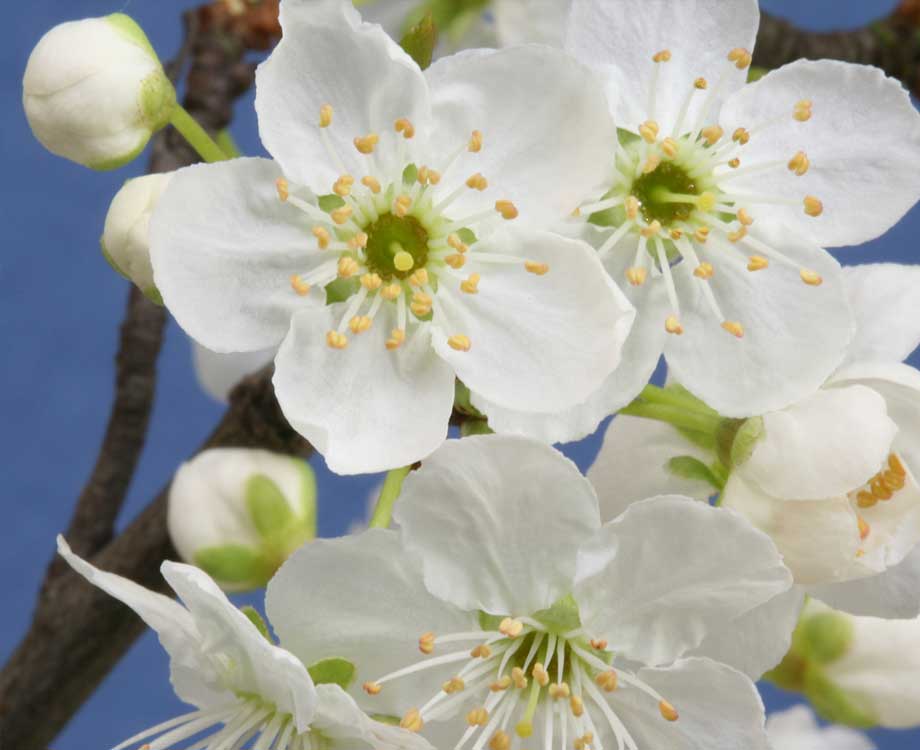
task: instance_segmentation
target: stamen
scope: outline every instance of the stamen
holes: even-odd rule
[[[489,687],[491,692],[502,692],[510,688],[512,683],[511,677],[506,675],[491,683]]]
[[[519,667],[513,667],[511,674],[511,678],[514,684],[517,689],[525,689],[528,684],[528,680],[523,670]]]
[[[330,215],[334,223],[341,226],[348,222],[352,215],[353,209],[351,205],[346,205],[331,212]]]
[[[406,336],[405,330],[397,328],[391,331],[391,335],[385,344],[387,350],[395,350],[399,348],[405,340]]]
[[[325,249],[329,246],[331,239],[330,233],[324,228],[320,226],[314,226],[312,230],[313,235],[316,237],[320,249]]]
[[[327,128],[332,124],[333,118],[333,107],[329,104],[325,104],[320,109],[319,128]]]
[[[823,278],[816,272],[806,269],[801,269],[800,276],[804,283],[810,286],[820,286],[823,282]]]
[[[724,129],[716,124],[702,129],[700,133],[709,146],[714,146],[721,140],[724,135]]]
[[[290,277],[290,283],[293,290],[300,296],[307,296],[312,288],[310,284],[303,282],[299,276],[295,274]]]
[[[808,172],[810,165],[810,161],[807,155],[804,151],[798,151],[788,163],[788,168],[798,176],[803,176]]]
[[[370,190],[374,194],[379,194],[382,188],[380,182],[375,178],[371,176],[366,176],[361,179],[362,184]]]
[[[451,694],[463,691],[465,687],[465,681],[459,677],[454,677],[442,684],[442,691],[448,694]]]
[[[570,706],[572,713],[576,718],[580,718],[584,713],[584,704],[582,698],[577,695],[572,695],[570,699]]]
[[[468,188],[482,192],[488,188],[488,180],[480,173],[476,173],[468,178],[465,183]]]
[[[472,153],[478,153],[481,151],[483,144],[483,134],[478,130],[474,130],[471,135],[468,145],[468,151]]]
[[[871,531],[871,528],[867,521],[861,516],[857,516],[858,522],[859,535],[861,540],[865,540],[869,535]]]
[[[508,200],[500,200],[495,203],[495,210],[506,220],[512,220],[518,217],[519,213],[514,203]]]
[[[879,502],[879,499],[874,496],[870,491],[862,490],[857,494],[857,503],[858,507],[865,509],[873,507]]]
[[[525,261],[524,266],[526,271],[535,275],[542,276],[548,273],[550,269],[549,264],[532,261]]]
[[[413,272],[408,278],[409,284],[414,287],[421,287],[428,283],[429,279],[428,271],[424,268],[420,268]]]
[[[807,196],[804,200],[805,213],[810,216],[817,217],[823,213],[823,203],[817,198],[813,196]]]
[[[445,256],[443,259],[446,264],[455,269],[460,269],[466,264],[466,257],[463,255],[458,253]]]
[[[522,633],[524,626],[522,622],[506,616],[501,622],[499,626],[499,632],[511,639],[518,637]]]
[[[666,318],[665,325],[665,329],[669,334],[676,335],[683,335],[684,330],[677,317],[672,315]]]
[[[548,686],[548,695],[554,700],[568,699],[571,695],[569,685],[564,682],[559,683],[554,683]]]
[[[664,719],[670,722],[678,721],[679,715],[676,709],[667,700],[661,700],[659,704],[659,711]]]
[[[353,258],[349,256],[342,256],[337,263],[338,275],[340,278],[347,279],[351,277],[361,269],[357,261]]]
[[[648,157],[641,170],[643,174],[650,174],[656,171],[662,162],[661,157],[656,154],[653,154]]]
[[[362,686],[364,691],[369,695],[374,696],[379,694],[382,690],[382,686],[378,683],[371,681],[367,681]]]
[[[488,743],[490,750],[510,750],[511,744],[511,738],[504,730],[497,730]]]
[[[394,202],[393,211],[394,214],[401,218],[405,217],[411,209],[412,205],[412,200],[411,196],[404,194],[397,196]]]
[[[728,60],[734,63],[739,70],[746,70],[752,63],[752,56],[750,52],[743,48],[734,48],[728,55]]]
[[[753,255],[749,257],[749,262],[746,269],[751,272],[756,272],[768,268],[769,264],[768,259],[758,255]]]
[[[655,63],[669,62],[672,58],[672,54],[670,50],[665,49],[656,53],[652,58]]]
[[[410,709],[403,717],[399,725],[402,728],[414,733],[419,733],[424,726],[420,712],[416,709]]]
[[[447,244],[461,254],[468,252],[469,248],[460,238],[457,234],[450,234],[447,239]]]
[[[400,284],[396,282],[393,282],[381,290],[381,296],[388,301],[394,301],[402,294],[402,288]]]
[[[447,344],[453,349],[457,351],[466,352],[470,351],[471,347],[471,341],[467,336],[459,334],[458,335],[454,335],[449,338]]]
[[[466,718],[468,725],[473,726],[478,726],[483,727],[489,722],[489,713],[487,709],[483,707],[479,707],[472,710],[467,713]]]
[[[694,232],[694,237],[700,244],[704,244],[707,242],[710,232],[709,227],[704,226],[697,228]]]
[[[647,269],[640,267],[629,267],[626,272],[626,277],[629,283],[633,286],[640,286],[646,282],[648,273]]]
[[[371,133],[362,137],[355,137],[354,142],[355,148],[362,154],[368,155],[373,153],[379,141],[379,136],[375,133]]]
[[[732,136],[732,140],[737,143],[743,146],[749,143],[751,136],[749,131],[742,127],[738,127],[733,133]]]
[[[657,140],[660,129],[658,123],[653,120],[648,120],[639,126],[639,134],[648,144],[654,144]]]
[[[661,149],[666,156],[670,159],[674,159],[677,155],[679,151],[679,143],[673,138],[669,137],[664,140],[661,145]]]
[[[728,166],[733,169],[738,169],[741,164],[740,158],[733,158],[728,162]]]
[[[607,640],[603,639],[590,639],[590,645],[593,649],[602,651],[607,649],[608,644]]]
[[[369,238],[367,234],[363,232],[358,232],[347,243],[352,250],[357,250],[360,248],[366,248]]]
[[[348,339],[344,334],[337,331],[328,331],[327,336],[327,343],[330,348],[342,350],[348,347]]]
[[[539,662],[536,662],[531,673],[536,683],[541,687],[546,687],[549,682],[549,676],[543,664]]]
[[[430,314],[432,310],[433,301],[430,295],[420,291],[413,293],[412,301],[410,305],[410,309],[417,317],[422,318]]]
[[[634,196],[630,195],[624,201],[627,216],[630,220],[634,220],[637,218],[640,206],[639,200]]]
[[[744,328],[740,323],[733,321],[724,321],[721,325],[722,328],[737,338],[740,339],[744,337]]]
[[[435,634],[429,631],[420,636],[418,641],[419,649],[423,654],[429,655],[434,652]]]
[[[705,280],[711,279],[714,275],[714,267],[709,262],[702,262],[693,271],[695,277]]]
[[[372,324],[372,319],[367,316],[354,316],[349,322],[349,329],[356,335],[365,332],[371,328]]]
[[[746,208],[742,208],[738,210],[736,215],[738,220],[742,225],[747,227],[752,225],[754,223],[754,219],[750,215]]]
[[[662,229],[661,223],[657,220],[654,220],[646,226],[640,229],[641,236],[648,239],[659,235]]]
[[[492,654],[492,649],[486,644],[479,644],[470,651],[469,654],[472,658],[477,658],[488,659]]]
[[[793,116],[796,121],[802,122],[806,122],[810,120],[813,114],[813,103],[809,100],[800,100],[794,105]]]
[[[276,187],[279,199],[282,202],[286,202],[289,197],[289,183],[285,178],[279,177],[276,181]]]
[[[415,133],[415,129],[411,121],[406,118],[400,118],[395,121],[394,126],[395,131],[402,134],[405,139],[410,139],[414,137]]]

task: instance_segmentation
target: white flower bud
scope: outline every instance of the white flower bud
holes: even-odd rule
[[[142,151],[152,134],[168,123],[176,104],[175,91],[145,34],[129,16],[118,13],[107,16],[64,23],[53,28],[42,37],[30,56],[23,79],[23,103],[30,126],[37,139],[51,152],[97,170],[114,169],[131,161]]]
[[[113,268],[134,283],[146,295],[158,304],[163,302],[155,286],[149,248],[149,222],[156,204],[172,178],[172,173],[148,175],[127,181],[113,199],[106,217],[104,231],[101,243],[103,255]]]
[[[237,448],[217,448],[205,451],[180,467],[170,488],[167,523],[173,543],[182,559],[205,570],[227,591],[240,591],[264,586],[290,554],[315,535],[316,484],[312,469],[300,459],[261,450]]]

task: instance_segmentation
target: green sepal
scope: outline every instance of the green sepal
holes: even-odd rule
[[[684,479],[702,481],[708,483],[717,491],[724,489],[724,484],[710,466],[692,456],[683,455],[671,458],[667,463],[665,468],[671,475]]]
[[[399,726],[401,719],[400,717],[386,714],[372,713],[368,716],[374,720],[384,724],[395,726]]]
[[[125,155],[87,164],[86,166],[95,171],[111,171],[122,167],[132,162],[143,152],[146,147],[151,135],[145,131],[138,144],[134,149],[126,153]]]
[[[460,427],[460,433],[461,437],[468,437],[480,435],[489,435],[495,433],[490,427],[486,419],[469,418],[462,421]]]
[[[504,617],[499,615],[492,615],[480,610],[478,616],[479,626],[484,631],[497,631]]]
[[[743,421],[735,435],[730,448],[730,466],[735,467],[740,466],[749,460],[757,443],[766,436],[766,431],[762,417],[753,417]]]
[[[244,605],[239,610],[246,616],[269,643],[272,643],[272,639],[267,624],[261,615],[255,608],[250,605]]]
[[[870,713],[855,705],[851,697],[831,682],[818,664],[810,664],[805,668],[804,677],[803,692],[820,716],[830,722],[861,729],[867,729],[877,726],[878,720]]]
[[[486,416],[481,413],[471,402],[471,391],[458,378],[455,382],[455,390],[454,409],[458,412],[466,416],[476,419],[486,419]]]
[[[803,656],[820,664],[828,664],[844,656],[851,646],[853,639],[853,624],[848,616],[834,612],[820,612],[805,619],[798,628],[797,647]]]
[[[124,278],[130,281],[130,277],[120,268],[108,251],[104,243],[104,238],[100,238],[100,244],[102,255],[111,268]]]
[[[770,72],[768,68],[756,66],[751,66],[748,72],[747,83],[754,83],[762,78]]]
[[[345,301],[355,293],[360,286],[360,279],[353,277],[349,278],[337,278],[325,286],[326,298],[326,306]]]
[[[142,292],[147,299],[159,306],[164,306],[164,299],[156,286],[152,286],[145,289],[141,289]]]
[[[319,661],[308,667],[308,671],[315,684],[335,684],[346,690],[350,687],[356,676],[356,666],[351,662],[341,657],[330,657]]]
[[[430,9],[413,25],[407,31],[400,41],[400,45],[419,66],[423,71],[430,66],[438,40],[438,30]]]
[[[139,24],[131,17],[123,13],[114,13],[105,17],[106,22],[112,26],[124,37],[136,45],[148,52],[153,59],[159,60],[158,56],[149,39]]]
[[[304,519],[302,524],[308,533],[308,538],[315,538],[316,534],[317,514],[317,500],[318,494],[316,476],[312,468],[306,461],[299,459],[294,460],[301,478],[300,487],[300,497]]]
[[[542,624],[551,632],[561,635],[581,627],[581,622],[577,603],[573,596],[569,594],[555,602],[551,607],[534,613],[533,618]]]
[[[344,206],[346,201],[341,196],[334,194],[328,194],[326,195],[318,196],[317,201],[319,208],[324,212],[328,213]]]
[[[471,246],[479,241],[476,235],[471,229],[465,227],[458,230],[456,233],[459,239],[466,245]]]
[[[144,123],[152,132],[157,132],[169,124],[177,105],[176,91],[172,83],[161,69],[149,75],[142,81],[139,101]]]
[[[254,588],[265,585],[275,571],[267,563],[260,551],[241,545],[232,544],[202,548],[194,554],[194,563],[216,580],[224,583],[250,586]]]
[[[263,539],[276,538],[280,535],[294,522],[294,514],[282,491],[271,478],[263,474],[255,474],[250,477],[246,483],[244,494],[247,510],[257,531]]]
[[[411,185],[415,183],[418,177],[418,167],[414,163],[406,166],[402,175],[402,182],[406,185]]]

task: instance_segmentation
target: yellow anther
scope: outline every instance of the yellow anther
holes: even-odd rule
[[[810,286],[820,286],[823,282],[823,278],[817,273],[811,270],[801,268],[800,273],[801,280],[806,284]]]
[[[499,632],[509,638],[515,638],[519,636],[525,627],[521,621],[509,617],[505,617],[501,622],[499,626]]]
[[[647,269],[640,267],[629,267],[626,272],[626,277],[629,283],[633,286],[640,286],[645,283],[648,274]]]
[[[728,239],[733,243],[737,243],[746,237],[748,233],[748,230],[746,226],[741,226],[738,230],[731,232],[727,234]]]
[[[455,269],[460,269],[466,264],[466,257],[463,255],[458,253],[456,254],[452,254],[444,257],[444,262],[448,265]]]
[[[670,722],[678,721],[679,715],[674,706],[664,699],[659,702],[659,711],[664,719]]]
[[[733,321],[724,321],[721,325],[722,328],[737,338],[740,339],[744,337],[744,328],[740,323]]]
[[[366,155],[373,153],[379,141],[379,137],[375,132],[364,136],[355,137],[354,142],[355,148],[361,153]]]
[[[744,226],[750,226],[754,223],[754,219],[750,214],[745,208],[740,208],[736,215],[739,222]]]
[[[429,277],[427,270],[424,267],[413,272],[408,278],[409,284],[414,287],[419,287],[428,283]]]
[[[640,234],[647,239],[658,235],[662,229],[660,221],[654,219],[651,223],[640,229]]]
[[[391,351],[399,348],[405,340],[406,334],[404,330],[396,328],[392,330],[390,336],[385,343],[386,349]]]
[[[514,667],[511,673],[511,677],[515,687],[518,689],[524,689],[528,686],[528,681],[523,670],[519,667]]]
[[[349,256],[343,256],[338,260],[337,270],[338,276],[346,279],[351,277],[359,271],[360,267],[357,261],[353,258]]]
[[[697,197],[696,204],[701,211],[707,212],[712,211],[715,207],[717,203],[717,199],[714,193],[706,191]]]
[[[869,535],[871,531],[871,528],[867,521],[862,517],[858,515],[858,527],[860,538],[861,540],[865,540]]]
[[[348,346],[348,338],[343,334],[332,330],[327,333],[327,343],[330,348],[342,350]]]
[[[492,736],[489,742],[489,746],[490,750],[510,750],[511,744],[511,738],[509,734],[502,730],[497,730]]]
[[[417,169],[417,182],[422,185],[427,185],[430,171],[428,167],[423,165]]]
[[[484,726],[488,723],[489,717],[489,713],[487,709],[483,707],[479,707],[471,710],[467,713],[466,718],[468,725],[473,726]]]
[[[491,648],[486,644],[481,644],[474,647],[470,652],[470,656],[473,658],[479,658],[486,659],[490,657],[492,653]]]
[[[362,684],[363,690],[369,695],[374,696],[379,694],[382,689],[382,685],[372,681],[368,681]]]
[[[532,261],[525,261],[524,266],[526,271],[535,275],[542,276],[548,273],[550,269],[549,264]]]
[[[465,280],[460,283],[460,290],[468,294],[474,294],[478,293],[478,286],[480,279],[480,275],[477,273],[473,273]]]
[[[542,687],[546,687],[549,683],[549,676],[543,664],[537,661],[532,669],[531,673],[535,681]]]
[[[637,218],[640,207],[639,200],[634,196],[630,195],[625,199],[624,204],[628,220],[634,220]]]
[[[395,131],[402,134],[405,139],[410,139],[414,137],[415,133],[415,129],[411,121],[406,118],[400,118],[395,121],[394,126]]]
[[[739,70],[743,70],[749,67],[752,63],[752,55],[748,50],[739,47],[739,48],[732,49],[728,55],[728,60],[734,63]]]
[[[798,176],[802,176],[806,174],[810,167],[810,161],[807,155],[804,151],[798,151],[788,163],[788,168]]]
[[[296,275],[292,275],[290,278],[290,283],[292,288],[298,295],[303,296],[308,295],[311,289],[311,285],[303,282],[300,277]]]
[[[462,352],[468,352],[471,348],[471,341],[467,336],[458,334],[450,337],[447,342],[452,349]]]
[[[652,144],[656,142],[660,129],[658,123],[653,120],[647,120],[639,126],[639,134],[647,143]]]
[[[589,732],[575,739],[574,744],[574,750],[586,750],[593,744],[594,740],[593,734]]]
[[[385,300],[394,301],[399,297],[402,292],[402,288],[400,284],[396,282],[394,282],[384,287],[383,287],[380,293]]]
[[[424,654],[430,654],[434,652],[435,637],[435,633],[431,632],[426,632],[419,637],[418,642],[419,651]]]
[[[366,247],[369,239],[368,235],[362,231],[353,236],[348,242],[349,247],[355,250]]]
[[[466,181],[466,186],[477,191],[483,191],[487,189],[488,185],[487,179],[480,173],[476,173],[468,178]]]
[[[591,648],[602,651],[606,649],[608,645],[608,641],[604,639],[591,639],[590,644]]]
[[[478,130],[474,130],[471,135],[468,145],[468,152],[477,153],[481,151],[483,144],[483,134]]]
[[[672,315],[667,317],[665,323],[665,329],[669,334],[676,335],[683,335],[684,330],[677,317]]]
[[[662,152],[670,159],[675,158],[679,150],[679,145],[677,141],[669,137],[662,142],[661,147]]]
[[[407,272],[413,269],[414,263],[414,259],[411,254],[404,250],[399,250],[393,257],[393,264],[396,270],[402,272]]]
[[[289,183],[285,178],[279,177],[275,182],[278,196],[280,201],[283,202],[287,201],[289,197]]]
[[[703,128],[700,133],[709,146],[713,146],[719,142],[724,135],[724,129],[717,125],[714,125]]]
[[[533,735],[533,723],[525,720],[518,723],[515,728],[515,731],[518,736],[522,738],[527,738]]]
[[[870,481],[870,490],[875,497],[880,500],[885,501],[889,500],[893,497],[893,493],[892,489],[888,487],[880,477],[876,476]]]
[[[701,226],[694,231],[694,238],[700,243],[704,243],[707,241],[710,234],[710,229],[705,226]]]
[[[433,169],[429,169],[427,179],[428,183],[432,185],[437,185],[440,183],[442,175],[439,171]]]
[[[454,677],[442,684],[442,690],[444,693],[451,694],[464,690],[465,686],[464,680],[459,677]]]
[[[355,335],[365,332],[371,328],[372,324],[372,319],[367,316],[354,316],[349,322],[349,328]]]
[[[650,174],[656,171],[661,164],[662,158],[656,154],[654,154],[649,156],[649,157],[643,166],[642,170],[644,174]]]
[[[315,226],[312,230],[313,235],[316,237],[320,249],[325,249],[329,246],[331,239],[330,233],[323,227],[319,226]]]
[[[896,491],[903,489],[906,483],[906,477],[900,475],[893,471],[884,471],[882,474],[883,482],[892,489]]]
[[[673,228],[675,229],[670,230],[669,235],[672,240],[680,240],[684,234],[683,230],[677,228]]]
[[[760,271],[768,268],[769,264],[768,259],[762,256],[754,255],[749,257],[748,261],[747,270],[753,272]]]
[[[656,53],[652,58],[654,62],[658,63],[667,62],[671,60],[672,54],[670,50],[665,49]]]
[[[333,186],[333,192],[341,197],[348,196],[355,181],[353,177],[349,175],[343,175],[337,179]]]
[[[857,503],[858,507],[865,509],[873,507],[880,501],[870,492],[862,489],[857,495]]]
[[[328,104],[324,104],[320,109],[319,126],[322,128],[326,128],[331,125],[333,118],[333,107]]]
[[[448,245],[460,253],[466,253],[469,249],[467,245],[463,242],[457,234],[452,234],[448,236],[447,241]]]
[[[519,213],[514,203],[509,200],[500,200],[495,203],[495,210],[506,220],[512,220],[518,217]]]
[[[743,127],[739,127],[733,132],[732,136],[732,140],[742,145],[746,145],[750,140],[750,132]]]
[[[505,675],[498,680],[491,683],[489,687],[491,692],[501,692],[510,688],[512,684],[511,676]]]
[[[338,225],[342,225],[349,221],[353,212],[351,205],[346,205],[332,211],[330,215],[333,221]]]
[[[736,157],[732,159],[728,162],[728,166],[733,169],[739,168],[741,164],[741,159]]]
[[[412,208],[412,200],[410,196],[405,194],[400,195],[394,200],[393,213],[401,218],[406,216]]]
[[[599,673],[595,678],[595,683],[606,692],[612,692],[616,690],[618,686],[618,677],[616,671],[611,669],[607,671]]]
[[[893,453],[888,456],[888,465],[891,471],[903,478],[907,476],[907,472],[900,459],[896,454]]]
[[[705,90],[708,88],[708,84],[707,80],[703,77],[699,77],[694,81],[694,85],[696,89],[701,90]]]
[[[548,689],[549,696],[553,699],[556,700],[568,699],[571,695],[569,685],[564,682],[556,683],[550,685]]]
[[[411,709],[405,714],[400,722],[400,727],[411,732],[416,733],[420,732],[424,725],[421,715],[418,709]]]
[[[821,216],[824,210],[823,203],[817,198],[813,196],[807,196],[804,200],[804,208],[806,214],[812,217],[816,217]]]
[[[433,301],[429,295],[423,292],[417,291],[413,295],[410,307],[411,311],[418,317],[424,317],[431,313]]]
[[[710,262],[701,262],[693,271],[694,275],[698,278],[705,280],[711,279],[714,274],[714,268]]]
[[[574,694],[570,699],[570,706],[572,714],[577,718],[581,717],[584,713],[584,704],[582,698]]]
[[[370,176],[364,176],[361,181],[364,186],[371,190],[372,194],[378,194],[382,190],[381,185],[379,181],[374,177]]]
[[[802,122],[806,122],[810,120],[813,114],[813,103],[809,100],[800,100],[794,105],[793,116],[796,121]]]
[[[579,208],[574,208],[570,215],[573,218],[577,218],[581,217],[581,209]]]

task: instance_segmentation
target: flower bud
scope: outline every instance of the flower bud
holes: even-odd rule
[[[180,467],[170,488],[167,523],[173,543],[182,559],[203,569],[227,591],[240,591],[264,586],[279,567],[301,544],[315,536],[316,484],[312,469],[300,459],[261,450],[237,448],[218,448],[205,451]]]
[[[145,295],[158,304],[162,304],[162,299],[154,283],[149,247],[149,222],[156,204],[172,178],[172,173],[148,175],[127,181],[113,199],[106,217],[104,231],[101,243],[103,255],[112,267],[135,284]]]
[[[168,123],[176,104],[175,91],[144,32],[129,16],[118,13],[107,16],[64,23],[53,28],[42,37],[30,56],[23,79],[23,103],[30,126],[37,139],[51,152],[96,170],[114,169],[131,161],[142,151],[152,134]]]

